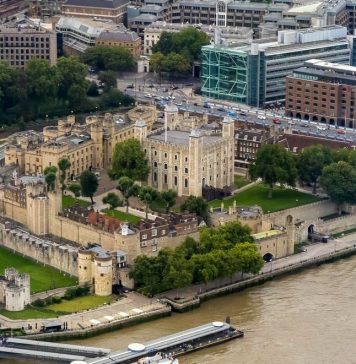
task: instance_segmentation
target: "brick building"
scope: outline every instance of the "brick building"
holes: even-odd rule
[[[313,59],[305,62],[304,66],[297,69],[291,75],[286,77],[286,112],[289,116],[301,119],[354,128],[355,127],[356,105],[356,67]]]

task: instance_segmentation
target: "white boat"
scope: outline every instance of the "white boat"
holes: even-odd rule
[[[169,355],[162,353],[156,353],[155,355],[147,357],[142,358],[136,363],[139,364],[179,364],[179,363],[178,359],[174,358],[170,355]]]

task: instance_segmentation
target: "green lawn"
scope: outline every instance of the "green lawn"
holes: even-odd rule
[[[87,201],[75,198],[69,195],[63,195],[62,198],[62,209],[67,208],[74,205],[74,204],[78,204],[81,206],[88,206],[91,204]]]
[[[102,296],[88,295],[90,296],[78,297],[68,301],[64,300],[58,304],[47,305],[44,309],[38,308],[28,308],[22,311],[18,312],[7,311],[3,309],[0,310],[0,314],[11,319],[17,320],[26,319],[48,318],[52,318],[71,313],[82,311],[89,309],[95,308],[102,305],[111,303],[115,300],[115,296],[101,297]]]
[[[108,216],[114,217],[122,221],[127,221],[127,222],[135,224],[139,222],[141,219],[140,217],[127,213],[117,210],[110,210],[106,209],[102,211]]]
[[[40,318],[38,319],[45,318],[53,318],[58,316],[59,315],[54,312],[45,312],[38,310],[30,308],[22,311],[15,312],[13,311],[7,311],[3,309],[0,310],[0,314],[10,319],[17,320],[35,319]]]
[[[235,175],[234,178],[234,185],[236,188],[240,188],[248,184],[249,183],[250,183],[246,178],[240,175]]]
[[[285,189],[277,187],[274,188],[272,199],[268,199],[268,187],[262,184],[258,184],[242,192],[230,197],[224,199],[224,206],[227,207],[232,205],[234,200],[236,200],[237,205],[246,206],[258,205],[262,208],[264,213],[273,212],[290,208],[318,201],[321,199],[317,197],[309,194],[302,193],[298,191],[290,189]],[[209,203],[209,207],[221,207],[221,200],[214,200]]]
[[[18,271],[29,274],[31,279],[31,291],[32,293],[44,291],[55,288],[72,286],[77,284],[77,279],[61,272],[54,268],[38,263],[14,253],[0,246],[0,274],[2,274],[5,268],[13,267],[17,269]]]
[[[46,309],[53,311],[63,312],[70,313],[81,311],[97,307],[102,305],[105,303],[110,303],[114,300],[114,296],[101,297],[103,296],[88,295],[90,296],[78,297],[68,301],[63,300],[61,303],[46,306]]]

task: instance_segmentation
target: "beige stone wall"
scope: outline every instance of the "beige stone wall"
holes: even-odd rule
[[[286,256],[289,255],[288,246],[288,237],[286,233],[281,234],[273,236],[268,238],[262,239],[261,239],[256,242],[257,248],[262,257],[266,254],[270,253],[271,254],[273,255],[273,259],[281,258]]]
[[[111,257],[107,258],[103,258],[95,257],[93,262],[94,282],[94,286],[95,294],[99,296],[107,296],[111,295],[112,291],[112,283],[113,279],[112,270],[112,261]]]
[[[37,238],[24,231],[18,229],[12,230],[6,228],[4,224],[0,224],[0,228],[1,244],[6,247],[34,260],[54,267],[74,276],[78,276],[77,250],[76,248],[65,245],[54,244],[53,242]]]

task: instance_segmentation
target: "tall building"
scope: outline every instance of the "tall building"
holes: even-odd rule
[[[278,32],[278,39],[265,39],[253,41],[251,45],[245,44],[235,47],[230,47],[211,45],[202,47],[202,67],[201,78],[203,95],[219,99],[224,99],[256,106],[261,106],[285,100],[285,77],[293,73],[296,68],[301,67],[306,60],[313,58],[337,62],[346,65],[350,64],[350,45],[347,39],[347,28],[340,26],[328,26],[325,27],[285,31]]]
[[[345,126],[355,128],[356,106],[356,67],[322,61],[315,59],[305,62],[304,66],[295,70],[291,75],[286,78],[286,113],[291,116],[296,118],[321,122],[334,125]]]
[[[4,26],[0,27],[0,60],[8,62],[10,66],[18,68],[24,68],[31,59],[44,59],[49,61],[51,65],[56,64],[57,58],[57,41],[56,34],[53,32],[40,27],[25,25],[26,26],[6,27]]]

